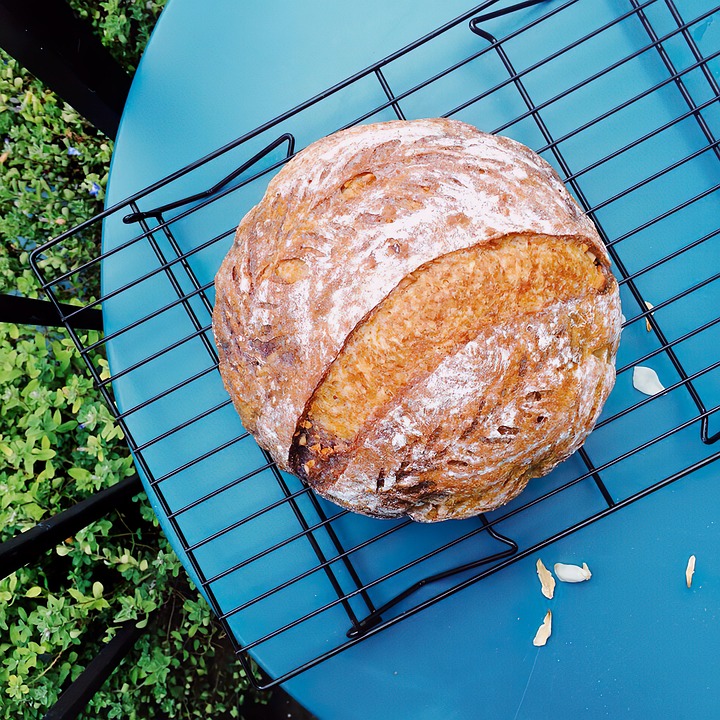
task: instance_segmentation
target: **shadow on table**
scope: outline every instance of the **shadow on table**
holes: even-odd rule
[[[266,705],[256,704],[242,709],[242,717],[246,720],[317,720],[315,716],[297,702],[280,687],[276,687],[272,691],[271,697]]]

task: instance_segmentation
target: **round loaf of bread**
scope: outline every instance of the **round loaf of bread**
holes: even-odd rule
[[[472,516],[502,505],[519,494],[531,478],[543,475],[581,446],[591,430],[614,383],[621,314],[618,286],[610,271],[608,255],[594,227],[573,200],[550,165],[526,147],[510,139],[486,134],[457,120],[429,119],[357,126],[318,140],[298,154],[273,178],[262,201],[245,216],[217,276],[213,324],[223,380],[245,427],[283,470],[294,472],[324,497],[357,512],[380,517],[408,516],[425,522]]]

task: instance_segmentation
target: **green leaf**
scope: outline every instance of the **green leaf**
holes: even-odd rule
[[[68,470],[68,474],[73,478],[81,482],[87,482],[91,479],[92,475],[89,471],[83,468],[75,467]]]
[[[44,509],[34,502],[23,504],[22,508],[25,515],[26,515],[36,522],[37,522],[43,518],[46,512]]]
[[[64,683],[70,672],[73,666],[70,662],[65,662],[60,665],[58,673],[58,683],[60,684]]]
[[[103,584],[98,581],[93,583],[92,589],[92,593],[93,597],[97,599],[102,597],[104,589]]]
[[[88,600],[88,599],[85,595],[75,588],[68,588],[67,593],[74,599],[78,602],[84,602]]]
[[[41,587],[35,586],[27,590],[25,594],[26,597],[31,598],[37,597],[42,594],[43,591]]]
[[[52,459],[56,456],[56,450],[49,448],[47,449],[38,450],[33,448],[33,455],[35,460],[44,461]]]

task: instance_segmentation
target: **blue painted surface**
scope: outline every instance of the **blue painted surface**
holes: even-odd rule
[[[720,694],[718,467],[715,463],[443,600],[289,681],[286,688],[321,718],[378,718],[713,717]],[[193,293],[190,277],[176,262],[172,280],[157,267],[174,252],[159,230],[154,249],[146,239],[131,243],[140,230],[110,216],[104,227],[104,250],[122,247],[103,263],[103,292],[125,288],[103,302],[114,391],[141,455],[162,487],[165,505],[149,493],[164,528],[185,557],[166,515],[184,509],[176,519],[206,578],[221,608],[227,612],[299,574],[301,580],[228,618],[236,634],[248,643],[303,614],[317,612],[310,620],[258,646],[253,654],[273,676],[342,644],[349,623],[307,540],[302,537],[255,562],[231,568],[300,530],[287,502],[225,533],[227,527],[284,498],[269,469],[222,491],[232,480],[265,465],[259,449],[244,432],[213,367],[211,336],[194,326],[188,307],[204,328],[210,315],[196,293],[183,307],[176,292]],[[170,0],[136,75],[117,140],[109,191],[110,205],[225,144],[469,9],[463,2],[368,0],[362,4],[214,1]],[[523,79],[529,93],[558,145],[611,240],[624,264],[632,274],[717,228],[719,200],[715,192],[641,231],[635,229],[720,182],[718,157],[709,151],[614,202],[608,199],[708,144],[692,116],[595,168],[595,162],[688,110],[655,50],[621,61],[650,42],[637,18],[630,18],[554,61],[540,64]],[[615,415],[646,400],[631,384],[632,364],[660,346],[640,319],[625,328],[617,365],[624,369],[587,449],[597,467],[686,422],[688,427],[602,471],[610,493],[618,501],[718,451],[700,442],[697,409],[682,386],[615,419]],[[495,53],[486,53],[399,103],[408,117],[437,115],[479,98],[453,115],[488,131],[499,129],[539,150],[547,145]],[[299,148],[385,101],[377,80],[367,78],[138,202],[145,209],[210,187],[283,131],[293,131]],[[715,237],[636,279],[644,298],[659,306],[655,317],[670,340],[716,318],[720,290],[715,282],[663,308],[661,304],[720,270],[719,240]],[[210,284],[240,218],[262,196],[269,174],[186,217],[174,210],[173,232],[184,252],[200,285]],[[557,50],[630,10],[629,2],[582,0],[504,45],[517,70],[532,67]],[[500,522],[497,529],[526,548],[606,507],[596,486],[588,479]],[[354,566],[367,582],[479,526],[476,521],[402,527],[353,554]],[[384,74],[397,94],[485,46],[464,24],[388,66]],[[376,605],[408,586],[413,580],[502,548],[483,533],[370,590]],[[540,595],[534,564],[538,556],[546,563],[587,561],[595,575],[589,583],[559,586],[552,602]],[[679,345],[677,353],[691,374],[720,360],[718,325]],[[535,480],[518,500],[488,517],[499,518],[585,471],[575,456],[546,478]],[[347,548],[400,524],[347,515],[333,524]],[[717,14],[688,29],[707,56],[720,48]],[[704,373],[695,383],[708,409],[720,404],[720,374]],[[546,12],[536,7],[486,25],[499,35]],[[546,648],[533,648],[531,640],[547,609],[554,610],[554,632]],[[680,378],[663,352],[645,359],[668,387]],[[574,129],[660,83],[658,90],[576,135]],[[660,36],[674,28],[662,1],[646,9]],[[695,71],[686,80],[697,104],[710,99],[708,81]],[[666,48],[679,67],[693,62],[683,42],[671,37]],[[558,100],[555,96],[614,63],[617,70]],[[424,590],[396,610],[403,610],[458,581],[458,577]],[[686,17],[700,16],[711,4],[690,0],[676,3]],[[691,552],[699,558],[694,586],[686,589],[683,570]],[[624,313],[630,321],[642,310],[624,286]],[[319,520],[307,497],[297,501],[309,523]],[[710,128],[720,130],[718,106],[703,113]],[[353,585],[340,565],[336,575],[345,592]],[[317,533],[326,557],[335,552],[327,536]],[[282,147],[265,160],[264,168],[283,157]],[[349,604],[362,617],[363,601],[354,596]],[[191,504],[214,490],[219,493],[196,507]],[[297,479],[285,477],[291,491],[301,489]],[[716,59],[707,65],[717,79],[720,66]],[[368,120],[391,119],[386,108]],[[550,149],[541,154],[558,166]]]

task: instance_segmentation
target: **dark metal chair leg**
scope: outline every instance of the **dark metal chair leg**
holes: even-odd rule
[[[121,481],[109,488],[100,491],[70,508],[1,544],[0,549],[0,578],[5,577],[19,568],[36,560],[42,554],[92,522],[101,518],[120,504],[123,500],[127,500],[143,488],[139,476],[135,475]]]
[[[82,711],[93,696],[123,659],[128,654],[139,637],[143,634],[144,630],[137,627],[137,623],[133,620],[124,624],[113,639],[106,645],[64,693],[60,697],[56,703],[45,716],[43,720],[73,720]]]
[[[50,301],[5,294],[0,294],[0,322],[48,326],[58,326],[64,323],[54,304]],[[64,314],[76,313],[68,320],[68,324],[76,329],[95,330],[102,330],[102,311],[94,308],[86,308],[78,313],[78,307],[60,303],[60,311]]]
[[[67,3],[62,0],[0,0],[0,46],[110,138],[115,137],[131,81],[130,77],[112,57],[95,35],[90,25],[76,17]]]

